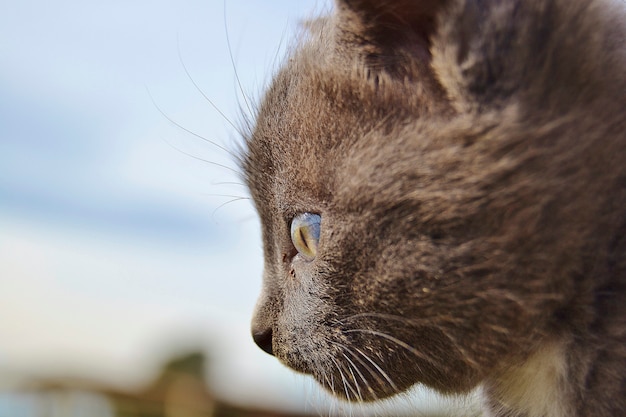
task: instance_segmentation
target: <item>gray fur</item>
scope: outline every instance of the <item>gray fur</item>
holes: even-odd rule
[[[253,334],[271,339],[271,352],[290,368],[313,375],[325,388],[351,400],[377,400],[421,383],[445,393],[464,393],[482,385],[487,409],[495,416],[570,416],[605,417],[626,415],[626,18],[622,3],[598,0],[520,0],[412,1],[338,0],[335,14],[312,23],[309,33],[279,71],[263,99],[242,160],[243,170],[262,223],[265,258],[264,284],[253,323]],[[289,225],[293,215],[311,211],[323,216],[318,257],[311,263],[298,258],[290,240]]]

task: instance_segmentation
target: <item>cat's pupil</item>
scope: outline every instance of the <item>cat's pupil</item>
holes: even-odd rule
[[[310,261],[316,257],[317,253],[317,249],[320,233],[320,227],[321,219],[320,215],[311,213],[303,213],[293,218],[291,225],[291,237],[292,243],[296,250],[306,259]]]
[[[298,229],[300,239],[303,245],[308,249],[309,249],[309,246],[307,242],[307,238],[303,230],[303,228],[299,228],[301,229]]]

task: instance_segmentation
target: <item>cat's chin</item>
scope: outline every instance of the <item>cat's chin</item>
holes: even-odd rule
[[[359,366],[353,361],[341,361],[336,358],[323,358],[321,354],[314,359],[315,365],[309,365],[301,355],[287,354],[283,357],[280,353],[276,356],[286,366],[299,373],[313,377],[322,388],[334,396],[350,402],[371,402],[388,398],[405,391],[410,388],[413,384],[400,384],[389,379],[381,368],[377,370],[370,365],[369,369]],[[323,362],[327,366],[322,366]]]

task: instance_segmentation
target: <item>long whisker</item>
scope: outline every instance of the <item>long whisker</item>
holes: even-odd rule
[[[272,68],[275,68],[277,65],[279,60],[280,54],[283,48],[284,42],[286,38],[286,34],[288,29],[288,25],[284,25],[282,34],[281,35],[279,43],[272,61]]]
[[[175,146],[163,137],[160,138],[171,147],[177,151],[191,158],[216,166],[226,169],[238,175],[240,174],[239,171],[231,167],[212,161],[205,159],[189,153]]]
[[[350,394],[350,390],[356,399],[358,398],[358,394],[350,384],[348,379],[345,375],[340,365],[335,359],[331,357],[331,359],[338,371],[341,377],[344,387],[344,391],[346,395],[346,399],[351,399]]]
[[[359,384],[354,373],[352,366],[348,365],[344,367],[349,371],[352,378],[351,380],[353,381],[355,388],[357,392],[357,400],[362,402],[363,398],[361,393]]]
[[[398,321],[404,323],[415,323],[415,320],[410,319],[403,316],[391,314],[379,313],[369,312],[371,313],[360,313],[349,316],[342,319],[343,322],[348,322],[362,317],[369,318],[379,318],[387,320],[391,320]]]
[[[350,333],[354,332],[365,333],[381,337],[390,341],[405,349],[417,357],[424,360],[429,362],[435,365],[440,365],[434,362],[431,358],[425,355],[405,342],[397,338],[385,333],[374,330],[366,329],[350,329],[343,332]]]
[[[181,64],[186,75],[196,89],[212,107],[241,137],[245,136],[238,126],[235,125],[207,95],[200,87],[195,80],[191,75],[183,59],[179,41],[177,37],[177,47],[179,60]]]
[[[211,182],[211,185],[217,186],[218,185],[235,185],[243,187],[246,187],[246,185],[240,182],[234,181],[221,181],[219,182]]]
[[[356,378],[352,370],[353,368],[360,377],[368,391],[372,394],[375,399],[376,395],[373,389],[367,380],[354,363],[344,352],[342,355],[351,365],[350,370],[356,387],[359,392],[359,397],[360,401],[364,401],[359,388],[359,384],[356,382]]]
[[[349,347],[340,343],[333,341],[329,341],[333,344],[339,347],[351,355],[368,370],[369,373],[375,378],[377,382],[381,387],[384,386],[384,381],[362,360],[356,355],[352,351]],[[365,384],[372,395],[376,398],[377,396],[371,386],[364,377],[358,370],[358,368],[351,360],[346,357],[347,360],[352,363],[359,373]],[[361,353],[363,356],[363,352],[358,352]],[[345,357],[345,354],[341,354]],[[380,371],[384,374],[384,371]]]
[[[249,200],[252,198],[248,197],[235,195],[222,194],[208,193],[202,193],[200,194],[205,196],[220,197],[225,197],[239,199],[245,199]]]
[[[355,350],[366,360],[372,364],[380,374],[383,378],[385,378],[391,387],[397,392],[399,391],[398,387],[396,386],[385,371],[380,368],[369,356],[364,353],[359,349],[355,347],[354,351]],[[366,368],[370,369],[369,367]]]
[[[334,377],[331,373],[331,377],[330,381],[326,372],[324,372],[323,375],[324,380],[326,381],[331,390],[331,393],[336,394],[334,383]]]
[[[163,117],[175,126],[180,129],[189,134],[210,144],[216,147],[225,152],[234,158],[238,158],[238,155],[233,152],[227,148],[221,145],[216,142],[205,137],[183,126],[177,122],[164,112],[158,104],[157,104],[148,87],[146,87],[149,96],[152,102],[155,107]]]
[[[338,363],[332,358],[331,359],[339,373],[344,387],[344,391],[346,395],[346,398],[348,399],[350,398],[349,391],[347,385],[346,380],[342,371]]]
[[[391,314],[377,313],[360,313],[344,318],[342,322],[349,322],[355,319],[364,317],[377,318],[395,321],[413,326],[419,325],[422,321],[415,319],[409,319],[405,317]],[[456,338],[451,335],[446,330],[444,326],[437,326],[436,329],[445,337],[449,340],[451,344],[466,360],[469,364],[477,368],[479,367],[478,363],[472,358],[472,355],[468,354],[463,345],[456,340]],[[432,326],[432,320],[425,323]],[[445,321],[448,323],[454,322],[452,320]]]
[[[226,40],[230,59],[233,70],[238,87],[245,103],[248,111],[251,116],[255,113],[252,110],[251,106],[243,89],[239,75],[236,67],[235,62],[233,55],[232,50],[228,28],[227,21],[226,0],[223,0],[223,17],[225,33]]]
[[[234,198],[220,205],[214,209],[211,215],[212,219],[214,217],[217,211],[227,205],[237,201],[244,200],[251,200],[247,197],[236,197],[238,198]]]

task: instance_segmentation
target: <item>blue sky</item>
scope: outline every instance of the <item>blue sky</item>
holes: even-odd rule
[[[281,54],[279,46],[289,44],[299,20],[327,7],[330,1],[294,1],[255,2],[247,0],[120,1],[24,0],[3,4],[0,20],[0,342],[0,375],[28,373],[85,377],[127,386],[145,381],[166,353],[199,345],[209,346],[217,359],[211,372],[221,394],[246,402],[302,409],[323,409],[327,399],[306,378],[294,375],[252,344],[247,326],[260,284],[262,263],[258,221],[248,200],[228,201],[247,195],[236,173],[192,158],[188,154],[235,168],[232,156],[172,124],[167,118],[232,150],[239,139],[236,130],[202,96],[207,95],[231,122],[237,123],[248,99],[255,102]]]

